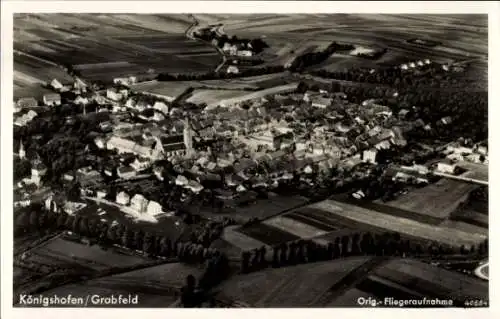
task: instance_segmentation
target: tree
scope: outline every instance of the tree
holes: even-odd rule
[[[35,230],[39,229],[39,224],[38,213],[35,211],[31,211],[29,221],[30,227]]]
[[[78,215],[76,215],[73,220],[72,224],[72,228],[73,232],[79,234],[80,232],[80,227],[81,217]]]
[[[146,232],[144,235],[144,237],[142,245],[142,250],[147,253],[151,253],[151,252],[153,248],[153,237],[150,233]],[[138,244],[137,242],[136,244]]]
[[[241,273],[248,273],[250,266],[249,268],[250,254],[248,251],[244,251],[242,252],[241,261]]]
[[[63,229],[65,228],[68,215],[66,213],[62,212],[59,214],[58,214],[56,222],[57,229]]]
[[[266,250],[265,246],[262,246],[259,251],[260,255],[260,258],[259,262],[262,268],[266,267],[267,265],[266,254],[267,250]]]
[[[181,298],[181,302],[183,306],[183,307],[188,308],[196,307],[198,303],[195,296],[196,278],[192,275],[188,275],[186,278],[186,282],[184,286],[182,287]]]
[[[89,230],[89,221],[87,217],[82,217],[80,220],[79,229],[79,233],[85,236],[89,236],[90,235]]]
[[[279,247],[278,246],[274,246],[273,248],[272,265],[273,268],[278,268],[280,265],[279,255],[280,255]]]
[[[137,249],[142,249],[143,251],[144,240],[145,234],[140,230],[138,230],[134,232],[133,237],[133,241],[132,245]]]
[[[127,229],[123,232],[121,239],[122,245],[126,247],[131,247],[133,242],[133,233],[131,230]]]

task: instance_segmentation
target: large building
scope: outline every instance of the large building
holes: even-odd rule
[[[43,97],[43,101],[45,105],[50,106],[60,105],[61,103],[61,95],[57,93],[48,93],[50,94],[45,94]]]
[[[152,160],[159,160],[164,158],[163,148],[161,142],[157,142],[152,146],[145,146],[130,140],[124,138],[113,136],[108,140],[107,145],[107,149],[111,150],[113,149],[120,153],[131,153],[141,157],[146,158]]]

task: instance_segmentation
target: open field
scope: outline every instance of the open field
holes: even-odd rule
[[[248,226],[244,227],[240,227],[237,231],[261,242],[267,245],[273,245],[296,240],[301,238],[300,237],[282,229],[266,223],[261,223]]]
[[[81,65],[96,64],[96,66],[81,71],[83,77],[92,80],[110,81],[116,77],[131,75],[142,77],[150,77],[161,72],[179,73],[192,72],[206,72],[214,69],[222,58],[212,46],[202,42],[188,39],[184,33],[193,22],[188,16],[174,15],[85,14],[17,14],[14,19],[14,50],[35,56],[43,60],[61,65]],[[122,66],[100,65],[102,62],[129,62],[126,67]],[[45,75],[52,71],[43,68],[37,73],[28,71],[27,75],[33,76],[37,74]],[[16,70],[24,64],[18,64]]]
[[[222,239],[227,242],[231,245],[236,247],[243,251],[251,250],[252,249],[259,248],[263,246],[268,246],[264,242],[257,240],[259,239],[254,238],[247,234],[240,231],[240,226],[231,226],[224,229],[224,231],[222,235]]]
[[[290,233],[303,239],[317,237],[325,234],[327,231],[321,229],[310,225],[306,223],[289,218],[285,215],[286,216],[277,216],[270,219],[264,220],[263,224],[277,228],[288,233]]]
[[[239,90],[253,90],[264,89],[286,84],[294,81],[294,78],[290,77],[288,73],[284,72],[258,76],[230,79],[211,80],[191,81],[158,81],[154,80],[135,84],[131,86],[132,90],[140,92],[147,92],[160,95],[177,96],[184,92],[187,88],[191,87],[197,89]]]
[[[45,245],[30,251],[29,256],[25,261],[41,264],[46,264],[51,266],[66,267],[72,267],[76,266],[83,267],[89,267],[97,271],[118,266],[123,267],[132,266],[144,263],[147,259],[136,256],[124,255],[102,250],[99,246],[89,246],[60,238],[49,242]]]
[[[397,300],[404,299],[421,299],[426,296],[428,299],[437,298],[444,300],[451,299],[455,301],[464,301],[464,298],[477,298],[481,300],[488,300],[488,284],[479,279],[443,269],[411,259],[395,259],[377,268],[366,277],[339,297],[331,301],[327,306],[345,306],[349,307],[358,306],[357,299],[361,297],[369,298],[370,297],[380,300],[391,297]]]
[[[467,170],[469,170],[460,176],[476,179],[484,181],[488,181],[489,172],[488,165],[481,164],[464,161],[462,161],[458,163],[458,167],[459,166]]]
[[[462,231],[445,227],[430,225],[414,221],[409,219],[397,217],[352,205],[331,200],[327,200],[310,206],[353,221],[376,229],[385,229],[389,231],[395,231],[405,235],[428,240],[435,241],[445,244],[456,246],[466,245],[467,246],[477,244],[485,239],[487,236],[479,234]]]
[[[105,251],[97,246],[90,246],[78,243],[58,237],[44,244],[31,249],[21,258],[15,259],[14,269],[16,269],[14,279],[14,289],[16,293],[27,292],[31,292],[61,283],[68,279],[94,275],[102,271],[106,271],[118,267],[131,267],[140,266],[152,261],[148,259],[138,256],[126,255],[111,251]]]
[[[70,293],[73,297],[82,297],[85,299],[87,295],[91,295],[108,296],[121,294],[127,296],[130,294],[139,296],[139,304],[129,306],[142,307],[167,307],[177,299],[180,288],[184,285],[186,277],[191,274],[198,278],[204,270],[198,267],[186,265],[178,263],[172,263],[142,269],[91,280],[77,284],[71,284],[59,287],[46,292],[45,295],[55,295],[64,296]]]
[[[219,103],[219,101],[227,99],[236,99],[239,97],[245,96],[249,93],[245,91],[233,90],[212,90],[198,89],[191,93],[190,96],[185,101],[196,104],[200,104],[205,103],[208,105],[213,105]]]
[[[356,57],[345,56],[327,60],[322,66],[330,70],[337,70],[354,66],[375,67],[379,65],[404,63],[413,60],[428,58],[437,62],[461,61],[476,57],[486,61],[488,48],[487,35],[487,15],[459,15],[455,14],[439,15],[412,14],[400,15],[376,14],[316,14],[314,15],[292,15],[268,16],[264,15],[242,16],[212,15],[210,21],[214,23],[222,23],[226,33],[248,38],[255,37],[262,37],[270,44],[270,48],[265,50],[263,54],[271,56],[273,61],[285,64],[296,56],[296,51],[312,46],[317,46],[316,50],[320,50],[333,41],[351,43],[359,46],[388,48],[388,52],[377,61],[371,61]],[[485,81],[487,77],[485,66],[475,62],[469,71],[481,75],[472,80],[476,81]],[[441,45],[431,47],[407,42],[412,39],[437,42]]]
[[[479,186],[462,182],[443,178],[437,182],[429,185],[423,188],[413,190],[407,194],[403,195],[392,201],[385,203],[388,206],[410,211],[420,214],[427,215],[432,217],[445,218],[449,217],[451,213],[455,210],[460,203],[465,200],[470,192]]]
[[[340,280],[351,271],[370,259],[369,257],[357,257],[341,260],[315,263],[311,264],[280,268],[281,269],[268,269],[258,272],[245,275],[239,275],[232,278],[225,282],[220,286],[221,292],[217,297],[236,301],[240,301],[253,307],[303,307],[310,306],[318,298],[322,295],[333,285]]]
[[[426,296],[434,296],[440,298],[457,300],[474,298],[478,298],[484,300],[488,300],[488,283],[476,278],[462,275],[462,274],[437,268],[437,267],[417,261],[408,259],[397,259],[376,270],[374,274],[376,276],[390,281]]]

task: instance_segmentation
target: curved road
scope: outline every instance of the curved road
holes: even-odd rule
[[[190,14],[189,17],[193,19],[193,24],[186,30],[185,34],[189,39],[197,41],[201,40],[194,37],[194,33],[196,29],[199,25],[199,22],[194,15]],[[212,45],[212,43],[208,43],[211,45],[217,50],[222,57],[222,61],[221,62],[216,68],[214,72],[219,72],[219,71],[225,64],[227,59],[222,49],[215,45]],[[223,30],[223,26],[219,26],[217,29],[219,32],[219,30]]]
[[[485,262],[485,263],[481,265],[474,271],[475,275],[484,280],[489,280],[489,262]]]

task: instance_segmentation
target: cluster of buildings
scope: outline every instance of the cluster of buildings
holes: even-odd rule
[[[407,63],[401,64],[400,69],[403,70],[409,70],[414,69],[418,67],[422,67],[422,66],[431,64],[431,61],[428,59],[423,59],[425,60],[412,61]]]
[[[253,56],[252,46],[249,42],[247,43],[232,44],[228,42],[227,42],[222,46],[222,51],[226,54],[233,56],[245,57],[249,57]]]

